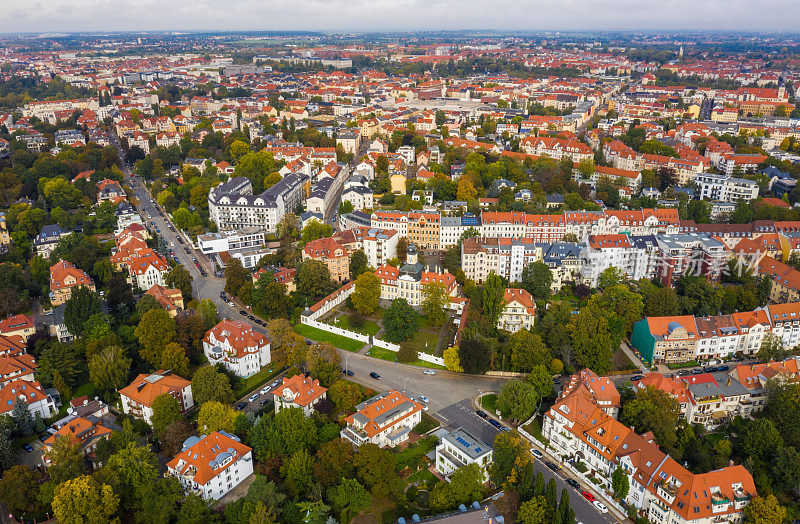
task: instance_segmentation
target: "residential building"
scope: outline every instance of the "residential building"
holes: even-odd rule
[[[58,224],[54,224],[43,226],[39,234],[34,239],[34,245],[37,255],[45,258],[49,258],[51,254],[55,249],[61,239],[71,234],[71,231],[63,231]]]
[[[698,186],[698,198],[703,199],[731,203],[735,203],[739,201],[750,201],[756,199],[759,194],[759,185],[754,181],[741,178],[736,178],[728,174],[701,173],[695,176],[695,181]]]
[[[608,415],[613,418],[617,418],[621,404],[621,397],[614,383],[607,377],[601,377],[588,368],[586,368],[581,371],[573,374],[558,396],[559,400],[564,399],[572,395],[582,395],[588,398]]]
[[[185,441],[180,452],[167,465],[168,473],[177,478],[188,492],[199,495],[205,500],[218,500],[228,493],[253,473],[253,464],[252,449],[244,445],[237,436],[223,431],[217,431],[205,436],[192,436]]]
[[[373,228],[364,230],[361,238],[364,251],[367,257],[367,266],[376,268],[386,263],[396,256],[396,250],[399,238],[400,238],[396,231]]]
[[[74,289],[78,287],[86,287],[95,292],[94,284],[87,274],[70,263],[61,259],[60,261],[50,267],[50,301],[53,306],[64,304],[71,296]]]
[[[397,390],[391,390],[380,394],[356,406],[356,413],[345,418],[346,426],[341,432],[341,437],[351,441],[356,447],[368,442],[384,447],[394,447],[408,440],[409,433],[421,420],[423,406]]]
[[[19,314],[0,321],[0,335],[7,336],[19,336],[25,342],[27,342],[28,338],[36,332],[36,327],[34,318],[23,314]]]
[[[497,328],[513,333],[523,329],[531,329],[535,323],[536,313],[536,305],[534,300],[530,293],[523,289],[507,288],[504,292],[502,309],[497,321]]]
[[[204,353],[212,365],[221,363],[229,370],[238,376],[245,378],[253,375],[258,372],[271,361],[270,344],[266,336],[253,330],[251,326],[241,321],[224,319],[207,332],[203,340],[203,347]]]
[[[274,397],[276,413],[282,409],[293,408],[301,409],[306,416],[310,416],[314,409],[314,406],[327,397],[327,389],[322,386],[319,381],[308,376],[298,374],[290,378],[284,377],[281,384],[272,391]]]
[[[16,402],[21,401],[25,404],[32,415],[38,414],[44,419],[52,417],[57,411],[56,403],[52,396],[46,392],[37,381],[30,381],[18,379],[6,383],[0,390],[0,415],[5,414],[10,414],[13,409]]]
[[[181,289],[167,288],[158,284],[154,284],[144,293],[153,296],[162,308],[168,312],[171,317],[176,317],[178,312],[184,309],[184,304]]]
[[[26,353],[6,354],[0,356],[0,388],[14,381],[26,381],[31,382],[35,381],[34,374],[38,366],[35,359],[32,355]]]
[[[94,466],[95,460],[95,450],[98,442],[103,439],[107,438],[112,434],[112,429],[106,426],[102,420],[90,415],[89,417],[75,417],[64,424],[53,434],[43,441],[42,450],[44,464],[49,465],[53,464],[49,454],[52,450],[57,439],[66,438],[79,447],[82,453]]]
[[[331,237],[325,237],[307,243],[302,252],[302,258],[304,261],[310,259],[319,260],[325,263],[329,270],[331,279],[340,283],[350,279],[349,269],[350,255],[349,251]]]
[[[132,383],[119,391],[121,397],[123,412],[135,418],[139,418],[151,425],[152,409],[153,400],[161,394],[167,394],[174,397],[179,403],[181,412],[185,412],[192,408],[194,404],[191,386],[191,382],[171,373],[170,371],[160,370],[150,375],[139,374]]]
[[[493,457],[493,447],[473,436],[461,427],[442,436],[435,452],[436,457],[435,464],[435,470],[449,480],[450,475],[458,469],[471,464],[477,464],[481,470],[484,482],[488,481],[488,469]]]

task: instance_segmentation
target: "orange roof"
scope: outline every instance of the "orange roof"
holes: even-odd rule
[[[6,413],[11,411],[17,399],[23,399],[27,405],[37,402],[45,400],[47,397],[39,383],[35,381],[13,380],[0,390],[0,413]]]
[[[33,355],[27,354],[20,354],[16,355],[4,355],[0,356],[0,377],[6,377],[19,374],[22,375],[26,375],[35,371],[38,366]]]
[[[0,355],[17,355],[25,352],[25,345],[21,335],[12,335],[8,336],[4,335],[0,335]]]
[[[265,335],[254,331],[251,326],[241,321],[224,319],[206,333],[203,342],[213,345],[220,343],[225,344],[236,350],[236,357],[241,358],[248,354],[256,352],[270,344]]]
[[[140,374],[136,378],[130,385],[120,390],[119,393],[145,406],[151,406],[154,399],[158,396],[165,393],[170,394],[174,392],[180,392],[185,388],[191,386],[191,382],[173,374],[165,375],[165,370],[160,370],[153,374]]]
[[[182,300],[182,294],[181,290],[177,289],[166,288],[158,284],[155,284],[146,291],[146,294],[153,296],[157,301],[161,307],[169,311],[177,309],[176,303]]]
[[[194,482],[203,485],[224,471],[238,460],[249,454],[253,450],[225,432],[214,432],[201,438],[191,437],[184,443],[184,449],[167,464],[169,469],[179,474],[192,476]],[[224,462],[231,457],[235,459]]]
[[[77,268],[67,261],[61,260],[50,268],[50,286],[51,290],[55,290],[83,285],[88,286],[93,285],[92,281],[85,272]],[[76,282],[72,284],[66,285],[65,280],[72,275]]]
[[[74,443],[82,444],[93,437],[100,438],[111,434],[112,430],[100,424],[100,420],[91,421],[82,417],[76,417],[66,423],[54,434],[49,437],[43,442],[45,446],[51,447],[55,442],[57,438],[68,437]]]
[[[368,420],[363,429],[367,436],[371,437],[411,416],[415,413],[423,409],[422,405],[410,399],[400,392],[396,390],[390,390],[383,396],[377,397],[369,402],[357,413]],[[377,417],[388,412],[392,408],[400,405],[405,402],[409,402],[411,410],[401,417],[381,426],[375,421]],[[355,414],[349,416],[345,419],[348,424],[353,424]]]
[[[627,248],[631,247],[630,241],[626,235],[618,234],[608,234],[606,235],[590,235],[588,240],[590,247],[595,249],[614,248]]]
[[[12,333],[21,330],[35,327],[35,323],[33,317],[21,314],[6,319],[0,322],[0,333]]]
[[[327,389],[321,386],[318,380],[298,374],[288,378],[284,377],[281,385],[272,392],[276,397],[281,397],[285,400],[296,404],[303,407],[307,406],[318,398],[325,394]]]
[[[508,304],[513,301],[517,302],[527,309],[529,314],[535,314],[536,310],[536,306],[532,295],[527,291],[523,289],[513,288],[508,288],[504,291],[503,304]]]

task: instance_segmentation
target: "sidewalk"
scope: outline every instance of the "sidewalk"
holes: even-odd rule
[[[625,341],[621,341],[620,348],[625,354],[638,369],[644,373],[648,372],[650,368],[645,364],[627,344]]]

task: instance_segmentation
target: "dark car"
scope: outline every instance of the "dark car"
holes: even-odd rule
[[[267,398],[260,400],[259,404],[261,407],[265,406],[270,400]]]
[[[342,372],[344,374],[348,376],[354,376],[354,372],[351,370],[347,369],[343,369]]]
[[[493,419],[489,419],[489,423],[498,429],[502,429],[503,427],[499,422]]]
[[[632,382],[639,380],[642,380],[644,377],[644,375],[635,375],[630,378],[631,383]]]
[[[488,419],[488,415],[483,411],[481,410],[477,410],[476,413],[478,416],[484,419]]]
[[[716,371],[727,371],[731,368],[727,365],[723,365],[716,368]]]
[[[558,471],[559,467],[555,464],[549,461],[545,462],[546,466],[553,471]]]
[[[236,405],[236,409],[241,410],[245,408],[248,404],[247,402],[241,402]]]
[[[370,372],[370,377],[374,379],[379,380],[380,379],[380,375],[376,372],[372,371],[374,372]]]
[[[254,319],[256,318],[252,315],[248,315],[248,319],[252,321],[256,320]]]
[[[23,445],[22,448],[25,452],[30,453],[34,451],[34,447],[27,443]]]
[[[579,483],[573,479],[569,478],[567,478],[565,482],[570,486],[574,488],[575,489],[579,489],[580,487]]]
[[[687,370],[681,370],[676,374],[679,376],[686,376],[690,374],[691,372]]]
[[[306,339],[306,341],[305,341],[308,346],[309,344],[309,346],[313,344],[314,343],[310,340]]]
[[[239,314],[243,316],[247,316],[247,313],[244,311],[240,311]]]
[[[705,373],[707,371],[701,368],[697,368],[699,369],[695,369],[690,373],[693,375],[697,375]]]

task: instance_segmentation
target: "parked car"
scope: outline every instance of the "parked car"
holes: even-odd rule
[[[487,419],[488,417],[488,416],[485,412],[481,410],[477,410],[476,413],[478,416],[484,419]]]
[[[264,386],[260,391],[261,394],[267,394],[270,390],[270,386]]]
[[[716,368],[716,371],[727,371],[731,368],[727,365],[721,365]]]
[[[34,451],[34,447],[27,443],[23,445],[22,448],[26,453],[30,453]]]
[[[531,452],[534,457],[539,458],[543,458],[543,454],[537,449],[531,449]]]
[[[573,479],[569,478],[568,477],[565,481],[568,485],[576,489],[579,489],[580,487],[579,483]]]
[[[429,402],[429,398],[424,395],[419,395],[419,400],[420,400],[425,403],[427,403]]]
[[[252,315],[248,315],[248,319],[252,321],[256,320],[254,319],[256,318]]]
[[[247,315],[247,313],[245,311],[241,310],[240,309],[239,314],[246,317]]]
[[[249,397],[248,400],[250,402],[252,402],[256,400],[260,395],[259,393],[255,393]]]
[[[602,513],[607,513],[608,511],[607,507],[601,502],[598,500],[594,500],[593,503],[596,508]]]
[[[376,372],[372,371],[374,372],[370,372],[370,377],[374,379],[379,380],[380,379],[380,375]]]
[[[239,410],[241,410],[245,408],[247,406],[247,402],[240,402],[236,405],[236,409]]]
[[[489,419],[489,423],[495,427],[495,428],[500,429],[503,427],[498,421],[493,419]]]
[[[581,494],[584,498],[591,502],[594,502],[595,498],[593,494],[592,494],[587,491],[582,491]]]
[[[435,375],[436,373],[435,371],[430,369],[425,369],[427,370],[423,371],[423,374],[428,375]]]
[[[559,468],[560,467],[555,464],[549,461],[546,461],[545,464],[547,467],[553,471],[558,471]]]
[[[631,383],[636,381],[641,380],[644,378],[644,375],[635,375],[630,378]]]
[[[264,398],[259,402],[259,406],[263,407],[264,406],[270,401],[268,398]]]

